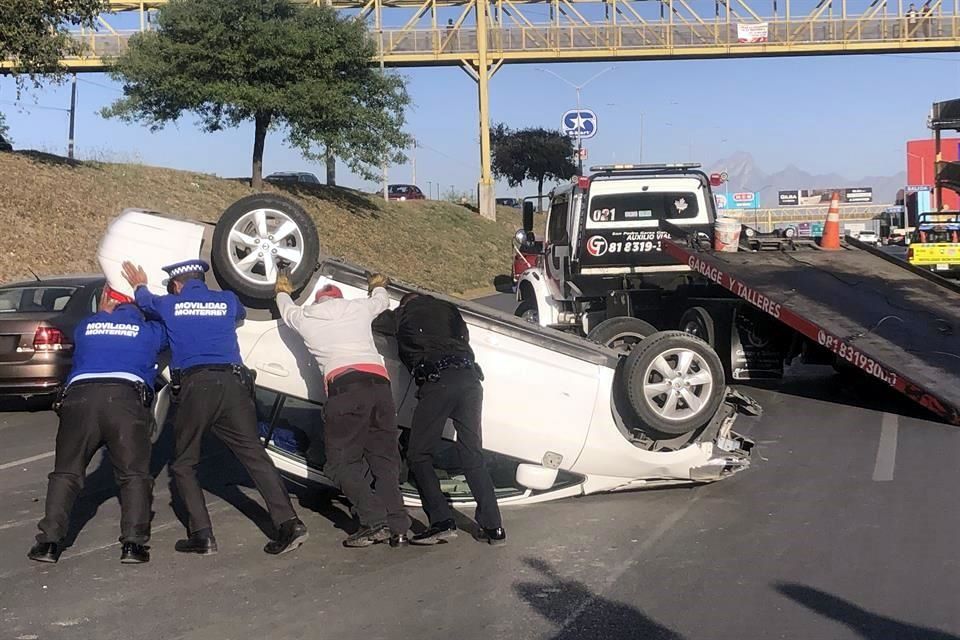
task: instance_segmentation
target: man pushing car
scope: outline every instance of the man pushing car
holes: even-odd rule
[[[277,304],[283,322],[300,335],[322,370],[327,390],[327,402],[324,408],[323,445],[326,457],[324,471],[352,503],[360,521],[360,529],[344,540],[344,547],[364,547],[387,541],[394,547],[407,545],[410,522],[399,488],[400,465],[399,432],[390,381],[383,358],[377,351],[371,327],[372,320],[389,307],[389,297],[385,288],[389,282],[385,275],[375,274],[368,278],[368,298],[345,300],[339,287],[327,285],[318,290],[312,304],[300,307],[290,298],[293,288],[285,275],[279,275],[276,282]],[[317,441],[307,453],[307,461],[317,460]],[[375,481],[374,490],[365,474],[365,461]]]

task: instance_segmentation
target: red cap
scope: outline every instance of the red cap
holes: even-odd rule
[[[115,301],[119,303],[125,303],[129,304],[134,302],[133,298],[132,298],[121,293],[112,288],[108,285],[105,285],[104,290],[108,298]]]
[[[315,295],[315,303],[324,298],[343,298],[342,292],[336,285],[328,284],[317,291]]]

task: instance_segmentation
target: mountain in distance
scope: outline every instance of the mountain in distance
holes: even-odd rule
[[[872,187],[874,204],[892,204],[895,200],[897,192],[906,184],[906,172],[901,172],[887,176],[867,176],[860,178],[850,178],[834,173],[814,174],[792,165],[775,172],[768,173],[757,167],[750,152],[739,151],[726,158],[713,163],[709,167],[708,172],[727,172],[730,192],[760,190],[760,207],[776,207],[778,203],[778,191],[813,189],[861,187]]]

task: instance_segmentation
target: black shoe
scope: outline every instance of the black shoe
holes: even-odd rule
[[[57,563],[62,552],[61,546],[56,543],[49,543],[37,542],[31,549],[28,554],[28,558],[37,562],[52,563]]]
[[[411,544],[418,545],[434,545],[444,540],[457,537],[457,528],[454,519],[447,519],[431,525],[427,530],[419,534],[414,535],[410,540]]]
[[[357,548],[367,547],[377,543],[386,541],[390,539],[392,535],[391,531],[387,525],[380,525],[375,527],[365,527],[346,538],[343,542],[344,547]]]
[[[200,555],[212,555],[217,553],[217,545],[214,536],[210,533],[204,534],[194,534],[186,539],[178,540],[175,545],[175,551],[183,553],[192,553]]]
[[[120,561],[124,564],[136,564],[147,563],[150,559],[149,548],[148,546],[127,542],[122,545],[121,557]]]
[[[506,544],[506,533],[502,526],[491,529],[482,528],[483,536],[489,544],[497,546]]]
[[[293,518],[280,525],[278,538],[269,542],[264,546],[264,551],[269,554],[276,555],[292,551],[300,547],[309,535],[305,525],[299,518]]]
[[[390,547],[395,548],[408,546],[410,542],[410,538],[408,533],[403,533],[399,534],[394,534],[390,536],[389,543]]]

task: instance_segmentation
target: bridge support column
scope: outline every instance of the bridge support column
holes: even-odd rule
[[[488,45],[487,0],[474,0],[476,15],[478,56],[476,66],[476,79],[478,83],[479,134],[480,142],[480,178],[478,186],[478,209],[482,217],[492,220],[496,220],[495,187],[493,180],[491,166],[490,119],[489,106],[489,82],[497,68],[491,68],[488,56]]]

